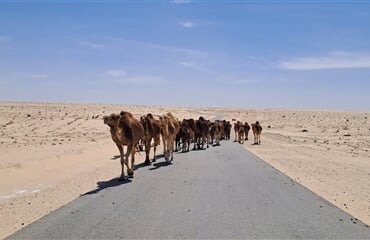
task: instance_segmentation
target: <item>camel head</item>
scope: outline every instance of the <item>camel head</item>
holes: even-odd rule
[[[106,124],[111,127],[113,127],[117,125],[118,121],[120,118],[120,116],[116,114],[112,113],[112,114],[108,116],[104,116],[103,118],[104,122],[104,124]]]

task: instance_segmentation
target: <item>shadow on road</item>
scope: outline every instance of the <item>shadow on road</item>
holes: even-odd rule
[[[103,181],[97,182],[97,186],[96,189],[93,190],[88,192],[81,195],[82,196],[88,195],[95,194],[107,188],[115,187],[119,186],[123,184],[126,184],[131,182],[131,180],[127,178],[123,180],[119,180],[121,179],[117,177],[118,178],[114,178],[108,181]]]
[[[111,159],[111,160],[115,160],[120,158],[120,155],[114,155]]]
[[[108,181],[101,181],[97,182],[97,186],[95,189],[85,193],[80,196],[82,196],[94,194],[99,192],[107,188],[116,187],[121,185],[124,184],[130,183],[132,180],[129,178],[122,180],[118,177],[112,179]],[[158,162],[160,163],[155,163],[151,166],[154,166],[148,170],[153,170],[166,166],[171,165],[171,163],[163,162]],[[147,165],[143,162],[144,163],[135,164],[134,169],[137,170],[144,167],[150,166],[151,165]],[[156,155],[156,160],[161,159],[159,158],[164,158],[164,154],[159,154],[161,155]],[[120,158],[120,155],[114,155],[111,159],[111,160],[115,160]]]
[[[162,162],[154,163],[152,166],[154,167],[148,169],[150,170],[154,170],[158,169],[162,167],[166,167],[170,165],[172,165],[172,164],[171,162],[167,162],[166,161]]]

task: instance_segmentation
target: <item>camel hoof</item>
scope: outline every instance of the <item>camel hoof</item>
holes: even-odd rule
[[[124,176],[119,176],[121,177],[117,180],[120,181],[125,181],[127,178]]]
[[[130,169],[129,171],[128,169],[128,177],[131,177],[132,178],[134,174],[134,171]]]
[[[150,160],[145,160],[144,164],[147,165],[151,165]]]

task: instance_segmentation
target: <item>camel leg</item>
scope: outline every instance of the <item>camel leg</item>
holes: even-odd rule
[[[125,164],[127,168],[128,175],[129,177],[133,177],[134,172],[132,168],[129,167],[128,159],[130,154],[132,155],[132,151],[134,146],[132,145],[134,144],[129,144],[127,148],[127,151],[125,156],[126,156],[125,160]],[[131,158],[131,164],[133,168],[133,163],[134,159]]]
[[[129,177],[133,177],[135,166],[135,156],[136,152],[134,147],[131,151],[131,164],[132,174],[128,173]]]
[[[167,145],[166,141],[162,136],[163,144],[163,153],[166,159]]]
[[[156,148],[159,144],[160,146],[160,138],[154,138],[154,151],[153,162],[157,161],[156,160]]]
[[[171,140],[170,143],[170,147],[171,159],[169,160],[173,161],[173,157],[174,147],[174,140]]]
[[[154,146],[153,151],[154,149],[153,162],[157,161],[156,160],[156,146]]]
[[[120,152],[120,157],[121,161],[120,159],[121,165],[121,173],[120,180],[124,180],[125,176],[124,175],[124,166],[125,160],[123,159],[125,159],[123,146],[118,144],[116,144]]]
[[[147,140],[145,146],[146,158],[144,163],[146,164],[144,165],[150,165],[150,161],[149,157],[151,145],[151,138],[148,142]]]
[[[122,154],[121,156],[121,173],[120,180],[124,180],[125,178],[124,169],[125,159],[123,158],[125,158]]]

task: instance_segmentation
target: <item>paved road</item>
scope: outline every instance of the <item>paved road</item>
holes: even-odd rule
[[[179,153],[175,155],[174,163],[168,166],[162,159],[152,166],[141,167],[135,172],[136,176],[131,182],[120,182],[116,179],[98,183],[99,187],[11,236],[12,239],[45,239],[128,238],[155,238],[159,239],[170,238],[293,238],[327,238],[366,239],[370,238],[370,228],[348,215],[270,166],[250,153],[237,143],[223,141],[221,147],[211,147],[207,150],[194,151],[184,154]],[[117,173],[120,165],[117,161]]]

